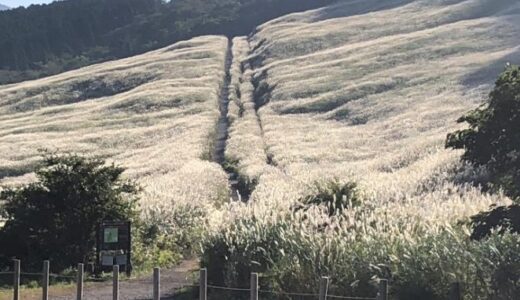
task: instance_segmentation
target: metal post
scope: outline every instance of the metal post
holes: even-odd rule
[[[320,281],[319,298],[319,300],[326,300],[328,291],[329,278],[327,277],[322,277]]]
[[[451,287],[450,294],[450,300],[462,300],[462,295],[461,286],[459,282],[454,282]]]
[[[154,268],[153,277],[153,300],[160,300],[160,268]]]
[[[202,300],[207,300],[207,270],[206,268],[202,268],[200,271],[200,286],[199,299]]]
[[[47,260],[46,259],[43,263],[43,267],[42,284],[42,300],[48,300],[48,296],[49,280],[49,276],[50,262]]]
[[[128,228],[128,239],[127,250],[128,248],[127,256],[127,260],[125,268],[126,268],[126,274],[129,278],[131,276],[132,270],[133,269],[132,264],[132,236],[131,223],[129,220],[127,224]]]
[[[379,283],[379,300],[388,300],[388,281],[385,279],[381,279]]]
[[[84,272],[84,264],[80,263],[79,262],[77,269],[77,294],[76,299],[78,300],[82,300],[83,296],[83,290]]]
[[[256,273],[251,273],[251,277],[250,290],[251,291],[250,298],[252,300],[258,300],[258,294],[259,296],[258,289],[258,274]]]
[[[14,267],[14,276],[13,283],[14,287],[13,292],[13,300],[19,300],[20,298],[19,290],[20,288],[20,260],[16,259],[14,261],[13,259]]]
[[[114,265],[113,268],[113,300],[119,300],[119,265]]]

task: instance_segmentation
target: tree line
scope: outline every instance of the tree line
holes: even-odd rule
[[[157,0],[64,0],[45,5],[33,5],[0,12],[0,84],[16,82],[40,77],[111,59],[126,57],[162,47],[175,42],[206,34],[218,34],[230,36],[249,34],[258,24],[290,12],[306,10],[324,5],[334,0],[175,0],[171,1]]]

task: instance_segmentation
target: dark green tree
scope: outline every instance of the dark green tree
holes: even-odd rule
[[[459,123],[468,122],[469,128],[449,134],[447,138],[446,147],[465,150],[462,159],[478,166],[485,166],[492,176],[492,187],[501,188],[513,199],[518,199],[520,195],[520,68],[516,66],[508,66],[498,79],[495,87],[490,95],[488,103],[470,112],[458,120]]]
[[[137,196],[139,189],[133,182],[122,179],[123,168],[107,164],[101,159],[84,157],[72,154],[61,155],[45,153],[41,165],[36,171],[37,181],[19,188],[11,188],[1,191],[0,199],[6,202],[1,208],[2,216],[8,220],[0,230],[0,265],[7,264],[12,257],[20,258],[29,268],[39,267],[43,259],[50,259],[53,270],[60,271],[77,263],[90,261],[94,253],[97,227],[103,220],[130,220],[137,217]]]
[[[498,79],[495,88],[490,94],[488,103],[470,112],[458,120],[459,123],[467,122],[470,128],[457,131],[448,135],[446,147],[465,150],[462,159],[474,165],[486,167],[491,176],[490,188],[495,190],[500,188],[516,202],[520,202],[520,66],[508,66]],[[508,230],[520,233],[520,206],[514,205],[508,207],[498,207],[489,212],[483,212],[473,217],[474,230],[472,235],[472,239],[481,239],[489,235],[493,228],[501,228],[501,231]]]

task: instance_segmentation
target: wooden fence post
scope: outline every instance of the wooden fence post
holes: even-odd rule
[[[450,294],[450,300],[462,300],[462,295],[461,286],[459,282],[454,282],[451,287]]]
[[[113,300],[119,300],[119,265],[114,265],[113,268]]]
[[[42,285],[42,300],[48,300],[49,279],[50,262],[47,260],[46,259],[43,263]]]
[[[329,278],[327,277],[322,277],[320,281],[319,298],[319,300],[326,300],[328,291]]]
[[[94,263],[88,263],[87,265],[86,272],[92,274],[96,273],[95,272],[95,268]]]
[[[153,300],[160,300],[160,268],[154,268],[153,275]]]
[[[250,298],[252,300],[258,300],[258,294],[259,296],[258,289],[258,274],[256,273],[251,273],[250,291],[251,289]]]
[[[16,259],[14,260],[13,261],[14,266],[13,273],[14,271],[13,286],[13,299],[16,300],[20,300],[20,296],[19,292],[20,286],[20,260]]]
[[[77,269],[77,294],[76,299],[78,300],[82,300],[83,296],[83,290],[84,272],[84,264],[80,263],[79,262]]]
[[[207,270],[206,268],[202,268],[200,271],[200,277],[199,282],[200,280],[200,286],[199,299],[202,300],[207,300]]]
[[[388,300],[388,281],[385,279],[381,279],[379,283],[379,300]]]

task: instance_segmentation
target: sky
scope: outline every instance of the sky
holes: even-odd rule
[[[13,8],[21,6],[28,6],[31,4],[38,4],[49,3],[53,1],[51,0],[0,0],[0,4],[6,5],[7,6]]]

